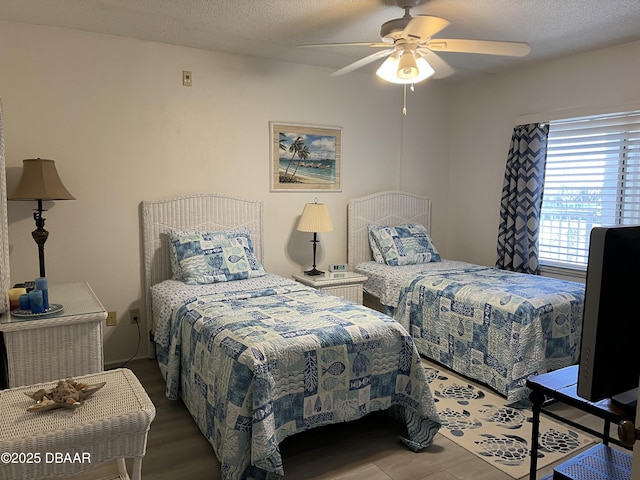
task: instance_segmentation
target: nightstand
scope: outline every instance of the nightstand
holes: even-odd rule
[[[0,330],[3,334],[7,359],[8,383],[10,387],[26,385],[104,371],[103,342],[103,326],[107,313],[89,285],[85,282],[49,285],[49,299],[51,304],[61,304],[63,308],[61,312],[41,317],[17,317],[6,312],[0,316]]]
[[[294,273],[292,278],[301,283],[307,285],[335,296],[341,297],[356,303],[362,304],[363,300],[363,283],[367,280],[366,276],[353,272],[326,272],[324,275],[310,276],[303,273]]]

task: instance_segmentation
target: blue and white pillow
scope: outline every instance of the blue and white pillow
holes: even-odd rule
[[[369,225],[368,231],[369,230],[368,234],[369,242],[373,258],[377,263],[381,264],[385,264],[385,260],[375,238],[373,234],[373,229],[374,225]]]
[[[210,232],[184,231],[173,230],[169,232],[170,253],[174,279],[182,280],[187,284],[207,284],[259,277],[267,274],[254,252],[249,229],[234,230]]]
[[[410,265],[440,261],[441,258],[434,245],[428,232],[424,226],[420,224],[405,224],[396,226],[385,226],[369,225],[369,233],[377,247],[383,260],[387,265],[394,266]]]

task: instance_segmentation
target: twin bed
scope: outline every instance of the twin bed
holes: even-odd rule
[[[462,262],[442,260],[435,251],[418,257],[428,262],[394,267],[372,260],[369,226],[389,227],[410,224],[425,226],[417,230],[422,237],[430,225],[430,200],[401,192],[383,192],[348,202],[348,264],[369,278],[364,290],[378,299],[386,314],[330,295],[265,271],[261,263],[263,256],[263,203],[220,195],[198,194],[142,203],[145,300],[158,363],[166,381],[168,398],[182,399],[221,462],[223,478],[279,478],[285,474],[278,446],[286,437],[308,429],[360,418],[371,412],[385,410],[408,427],[402,442],[416,452],[431,444],[440,424],[420,354],[496,389],[512,403],[526,398],[525,378],[577,362],[584,290],[582,284],[501,271]]]
[[[584,284],[539,276],[511,272],[464,262],[446,260],[433,255],[438,260],[399,266],[376,262],[373,258],[370,236],[371,226],[423,225],[428,232],[430,225],[431,201],[427,198],[400,192],[388,191],[350,200],[348,206],[348,263],[356,271],[369,277],[363,288],[379,302],[381,309],[393,317],[409,331],[421,355],[492,388],[507,398],[508,403],[516,404],[528,399],[528,390],[525,385],[527,377],[575,364],[578,360],[584,297]],[[394,241],[401,244],[405,239],[395,236]]]
[[[216,195],[199,194],[142,203],[145,292],[150,332],[154,332],[156,356],[167,385],[166,394],[171,399],[181,398],[220,460],[223,478],[279,478],[285,474],[278,445],[289,435],[324,425],[355,420],[371,412],[384,410],[407,426],[403,443],[416,452],[431,444],[440,424],[420,356],[406,330],[386,315],[265,271],[261,264],[263,248],[263,203]]]

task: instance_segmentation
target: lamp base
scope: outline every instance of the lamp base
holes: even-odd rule
[[[44,228],[45,220],[42,216],[42,212],[47,210],[43,210],[42,200],[38,200],[38,207],[33,215],[37,228],[32,233],[32,237],[38,246],[39,258],[39,263],[40,277],[45,277],[45,267],[44,246],[50,233]]]
[[[324,275],[325,272],[318,270],[315,267],[310,270],[304,272],[305,275],[313,276]]]

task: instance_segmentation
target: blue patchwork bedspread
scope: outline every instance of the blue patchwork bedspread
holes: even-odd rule
[[[411,334],[420,353],[455,371],[492,387],[511,403],[527,400],[528,392],[525,383],[527,377],[571,365],[578,361],[579,354],[584,296],[584,284],[478,266],[472,266],[449,272],[421,273],[404,284],[394,316]]]
[[[296,285],[236,294],[211,295],[190,299],[172,316],[168,343],[156,345],[158,360],[167,384],[167,396],[172,399],[181,397],[201,430],[210,441],[222,466],[222,479],[280,478],[285,474],[278,445],[288,436],[314,427],[357,419],[373,411],[386,410],[407,425],[406,445],[416,451],[430,445],[440,425],[426,375],[411,336],[393,319],[367,308],[301,285]]]

